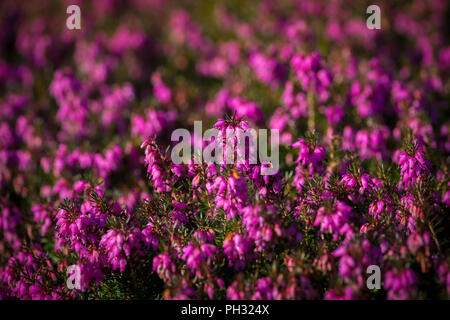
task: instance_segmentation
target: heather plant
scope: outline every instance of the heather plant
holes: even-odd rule
[[[40,5],[6,0],[0,2],[0,299],[448,299],[450,294],[450,216],[450,121],[448,116],[450,93],[450,35],[445,13],[450,10],[449,4],[442,0],[380,3],[381,29],[366,28],[368,2],[344,0],[220,1],[73,1],[80,7],[81,27],[66,29],[67,1],[40,0]],[[278,143],[254,144],[239,136],[225,140],[227,131],[250,129],[277,132]],[[172,141],[173,132],[189,132],[181,162],[172,156],[178,141]],[[207,149],[213,157],[239,156],[242,161],[210,161],[198,155]],[[220,133],[214,142],[196,128],[197,122]],[[371,270],[380,270],[381,286],[367,286]],[[66,285],[74,276],[80,285]],[[266,156],[252,162],[254,154]],[[213,151],[212,144],[224,146]]]

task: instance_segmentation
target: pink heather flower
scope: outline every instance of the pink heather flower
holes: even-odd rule
[[[269,58],[261,53],[257,52],[250,55],[249,60],[249,64],[255,72],[257,78],[264,83],[274,88],[278,87],[285,77],[286,71],[283,65],[279,64],[275,58]]]
[[[147,139],[141,146],[141,148],[145,148],[145,162],[147,166],[147,171],[150,177],[157,192],[166,192],[171,190],[171,181],[166,166],[170,166],[169,162],[163,154],[161,149],[156,143],[154,139]]]
[[[341,121],[344,116],[344,112],[342,107],[340,106],[331,106],[326,108],[325,112],[328,122],[332,125],[338,124]]]
[[[121,25],[109,41],[109,46],[112,52],[119,54],[128,51],[134,50],[140,47],[144,43],[145,39],[145,35],[138,30],[131,30]]]
[[[309,55],[303,55],[299,54],[294,56],[291,61],[291,65],[294,69],[297,77],[302,85],[304,92],[313,89],[317,93],[320,101],[323,102],[328,98],[328,89],[330,86],[333,78],[330,72],[322,66],[322,57],[318,51],[314,51]]]
[[[411,269],[407,269],[403,270],[394,269],[386,272],[386,275],[384,281],[384,287],[388,293],[387,298],[394,300],[405,300],[414,297],[414,285],[416,282],[416,275]]]
[[[450,207],[450,190],[447,190],[445,193],[443,198],[442,201],[444,203],[449,207]]]
[[[380,258],[381,256],[379,247],[370,243],[369,240],[365,239],[361,240],[353,238],[354,239],[347,238],[333,253],[334,257],[339,258],[338,267],[339,269],[338,274],[344,279],[346,283],[352,283],[355,290],[361,289],[365,286],[366,273],[365,273],[367,266],[375,264],[380,264]]]
[[[164,104],[170,102],[171,98],[171,92],[169,88],[164,85],[165,84],[161,82],[154,85],[154,94],[156,98],[159,102]]]
[[[424,234],[419,234],[415,232],[411,233],[411,234],[408,238],[407,243],[408,249],[413,253],[417,253],[422,247],[425,251],[429,250],[430,238],[430,234],[426,231],[422,233]]]
[[[239,270],[244,268],[247,260],[251,257],[252,243],[247,235],[235,234],[229,234],[223,242],[223,246],[224,252],[227,257],[229,265],[234,267],[235,270]]]
[[[253,123],[258,124],[264,123],[265,119],[260,106],[254,102],[247,101],[241,98],[231,98],[229,101],[229,105],[232,111],[235,111],[238,117],[243,117]]]
[[[382,199],[372,202],[369,206],[369,214],[373,217],[379,220],[382,216],[383,211],[384,212],[388,213],[392,213],[393,209],[393,203],[391,199],[387,194],[385,198],[386,199],[380,200]]]
[[[272,279],[267,277],[268,278],[262,278],[258,279],[255,291],[252,297],[253,300],[277,300],[281,299],[281,293],[273,282]]]
[[[198,230],[194,232],[193,237],[194,238],[198,241],[204,243],[213,243],[215,238],[215,234],[213,230],[209,230],[205,231]]]
[[[244,20],[246,9],[216,3],[209,8],[215,21],[213,29],[189,4],[182,11],[168,1],[120,1],[112,0],[94,1],[80,31],[54,29],[58,8],[48,5],[40,17],[26,0],[21,8],[3,0],[0,36],[0,300],[109,298],[222,299],[375,299],[385,296],[389,299],[446,298],[450,297],[450,264],[446,232],[450,202],[448,159],[450,151],[450,123],[447,115],[450,68],[450,47],[442,22],[447,4],[444,0],[418,1],[410,6],[391,7],[386,11],[393,36],[377,47],[378,31],[368,30],[360,16],[349,10],[348,1],[289,0],[286,7],[263,1],[254,8],[254,19]],[[205,147],[213,142],[225,147],[222,155],[234,157],[232,163],[202,163],[174,164],[170,156],[171,134],[175,127],[190,129],[196,119],[221,131],[217,141],[203,141],[203,134],[191,134],[190,144]],[[268,177],[260,173],[273,163],[247,161],[257,147],[253,141],[244,150],[236,149],[243,136],[226,136],[251,127],[280,130],[280,171]],[[381,266],[383,287],[381,292],[367,289],[367,266]],[[69,289],[65,280],[81,271],[81,289]],[[109,16],[126,18],[113,30],[108,27]],[[298,139],[312,123],[317,134]],[[411,131],[416,141],[403,141],[405,131]],[[317,15],[316,24],[311,29],[306,21]],[[236,156],[245,156],[245,163],[236,163]],[[77,267],[72,274],[65,273],[72,264]],[[132,18],[151,16],[149,21]],[[395,41],[400,36],[408,41]]]
[[[205,243],[197,245],[195,245],[191,241],[188,245],[183,248],[180,257],[182,259],[186,262],[186,265],[194,271],[196,276],[202,276],[202,268],[206,266],[211,264],[215,259],[218,253],[218,249],[214,245]]]
[[[393,161],[398,163],[400,166],[401,174],[399,183],[399,187],[404,186],[404,190],[408,190],[410,186],[416,182],[419,176],[426,173],[429,173],[431,168],[431,163],[423,157],[424,150],[423,143],[420,139],[417,139],[412,142],[413,146],[410,150],[405,151],[397,150],[394,154]]]
[[[344,187],[347,189],[353,189],[353,188],[357,183],[358,182],[357,179],[349,174],[344,174],[343,179],[342,177],[341,183],[344,183]]]
[[[32,249],[28,249],[25,251],[20,251],[8,260],[4,270],[0,271],[0,281],[8,287],[9,295],[14,298],[22,300],[55,300],[62,299],[69,296],[64,294],[64,287],[57,282],[57,274],[53,264],[48,258],[40,246],[34,245]]]
[[[19,210],[15,205],[6,203],[0,202],[0,230],[3,234],[0,244],[2,245],[6,244],[10,246],[15,250],[18,250],[22,242],[16,229],[21,223],[23,218],[22,217]]]
[[[295,176],[293,181],[293,185],[301,192],[305,179],[315,174],[323,174],[325,163],[327,156],[325,147],[320,145],[315,147],[308,144],[305,140],[301,139],[292,144],[292,148],[299,148],[297,160],[295,161],[297,164],[295,171]]]
[[[406,152],[401,152],[398,159],[398,163],[401,169],[401,180],[399,183],[400,185],[404,185],[406,191],[413,183],[417,181],[418,176],[424,173],[429,172],[430,164],[427,160],[423,158],[422,152],[422,148],[417,144],[414,155],[411,155]]]
[[[450,295],[450,271],[449,264],[446,262],[442,262],[444,263],[439,264],[437,268],[437,271],[439,276],[439,280],[444,287],[446,288],[446,291],[447,295]]]
[[[244,203],[246,203],[247,199],[247,187],[246,182],[244,177],[240,176],[235,177],[234,175],[227,180],[222,176],[218,176],[212,184],[208,183],[207,188],[210,193],[215,194],[216,209],[223,209],[227,215],[227,219],[235,218],[242,208]]]
[[[171,283],[174,278],[176,274],[176,266],[174,262],[172,262],[170,255],[167,253],[163,253],[158,255],[153,258],[153,271],[157,272],[158,276],[166,282]]]
[[[273,175],[261,175],[262,166],[268,168],[272,165],[269,163],[263,163],[260,165],[256,165],[251,169],[249,177],[253,180],[254,184],[258,189],[258,195],[263,198],[269,195],[273,192],[276,194],[280,193],[282,189],[282,179],[281,175],[279,171]]]
[[[32,214],[33,213],[34,217],[34,221],[39,223],[41,226],[41,236],[45,236],[52,223],[52,216],[50,210],[49,210],[42,205],[34,205],[31,209]]]
[[[140,248],[140,243],[139,243],[143,236],[140,230],[136,228],[132,228],[128,233],[123,233],[117,230],[111,229],[104,235],[103,235],[99,244],[101,248],[103,248],[107,257],[107,265],[110,265],[113,270],[119,269],[121,273],[124,272],[127,264],[127,260],[131,259],[131,255],[132,251],[138,251]]]
[[[355,175],[350,173],[346,173],[341,180],[340,183],[344,185],[344,188],[351,190],[357,189],[358,192],[361,196],[367,190],[373,189],[374,185],[372,178],[366,173],[364,173],[359,177],[355,177]]]
[[[275,207],[271,206],[248,206],[242,209],[243,223],[248,233],[249,238],[254,242],[257,252],[265,252],[265,250],[274,245],[274,240],[284,236],[285,232],[283,229],[279,220],[278,212]]]
[[[355,146],[361,156],[362,159],[368,159],[374,157],[379,161],[380,161],[386,158],[387,151],[386,148],[386,143],[389,136],[389,129],[386,127],[381,127],[369,131],[365,130],[361,130],[357,131],[355,139]]]
[[[244,300],[246,297],[246,293],[242,288],[241,290],[240,285],[238,281],[233,281],[233,282],[227,289],[227,299],[232,300]]]
[[[334,290],[336,289],[328,290],[325,294],[325,299],[328,300],[352,300],[356,299],[356,297],[351,287],[345,287],[344,289],[340,290]]]

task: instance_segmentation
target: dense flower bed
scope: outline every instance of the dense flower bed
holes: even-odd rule
[[[449,219],[450,195],[449,156],[450,40],[448,14],[450,7],[446,0],[416,1],[405,4],[386,0],[381,4],[382,30],[369,30],[366,26],[368,2],[348,0],[216,1],[37,1],[5,1],[0,2],[0,299],[448,299],[450,292]],[[192,130],[194,121],[203,121],[203,129],[248,127],[280,130],[280,171],[274,175],[261,175],[261,167],[271,163],[218,164],[206,163],[175,164],[171,158],[171,132],[178,127]],[[81,7],[81,30],[66,29],[66,6],[75,3]],[[368,266],[380,266],[382,287],[371,291],[366,284]],[[68,269],[80,271],[80,286],[74,288],[67,285]],[[191,143],[205,141],[194,135]]]

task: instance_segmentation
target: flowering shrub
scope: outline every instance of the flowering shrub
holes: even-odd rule
[[[382,3],[382,30],[369,30],[365,25],[367,3],[344,0],[330,2],[313,0],[195,2],[191,1],[79,1],[82,18],[81,30],[65,29],[66,1],[40,1],[40,5],[7,0],[0,2],[0,299],[448,299],[450,295],[449,215],[450,209],[450,122],[448,116],[450,93],[450,38],[445,14],[450,8],[444,0],[418,1],[406,5]],[[203,121],[204,127],[224,131],[237,128],[279,129],[280,170],[273,175],[260,174],[273,163],[213,163],[194,161],[195,153],[183,164],[175,164],[171,157],[171,132],[177,128],[193,129],[194,121]],[[381,271],[381,287],[369,289],[367,267],[376,265]],[[189,143],[207,148],[208,142],[195,134]],[[67,285],[67,278],[74,276],[79,285]]]

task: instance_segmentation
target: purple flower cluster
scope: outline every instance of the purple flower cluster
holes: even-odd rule
[[[441,0],[382,3],[382,29],[372,31],[365,26],[366,4],[347,0],[257,0],[254,6],[237,5],[221,0],[202,5],[189,1],[77,1],[82,11],[82,29],[65,29],[66,13],[61,6],[44,4],[37,6],[30,1],[1,0],[0,9],[0,299],[448,299],[450,295],[449,217],[450,197],[450,123],[448,114],[450,63],[450,49],[445,28],[449,4]],[[265,169],[275,168],[275,162],[260,160],[261,140],[236,148],[245,139],[239,133],[248,129],[279,129],[279,144],[265,151],[278,158],[276,174],[264,176]],[[180,127],[194,133],[187,142],[193,149],[179,165],[172,158],[172,132]],[[196,146],[211,147],[213,142],[222,146],[224,162],[199,161]],[[368,266],[380,267],[381,287],[375,291],[366,286]],[[197,121],[202,121],[202,131],[213,127],[221,133],[215,142],[197,133]],[[81,286],[72,289],[66,281],[76,274]]]
[[[322,207],[318,209],[316,217],[314,223],[315,226],[320,226],[320,232],[327,232],[333,234],[333,238],[337,241],[338,235],[344,235],[350,238],[353,232],[350,226],[350,219],[352,216],[352,212],[350,207],[341,201],[337,201],[337,202],[330,211],[327,207]]]
[[[301,192],[304,184],[306,180],[315,174],[323,174],[325,167],[325,161],[327,156],[325,147],[320,145],[315,147],[313,144],[309,144],[304,140],[302,139],[292,144],[292,148],[299,148],[298,155],[296,161],[297,165],[295,169],[295,175],[293,185]]]
[[[405,189],[408,189],[413,183],[417,181],[418,177],[424,173],[429,171],[431,165],[428,160],[423,157],[423,149],[420,144],[416,142],[416,145],[411,154],[405,151],[401,152],[398,157],[398,163],[401,169],[401,181],[398,182],[404,185]]]

